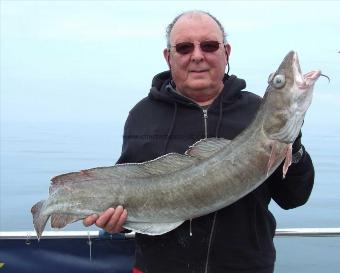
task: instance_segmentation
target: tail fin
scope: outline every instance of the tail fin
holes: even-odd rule
[[[51,215],[43,215],[41,212],[41,210],[44,204],[45,200],[42,200],[37,203],[31,208],[31,212],[33,216],[33,222],[35,230],[36,230],[38,241],[40,240],[42,233],[48,220],[50,216]]]

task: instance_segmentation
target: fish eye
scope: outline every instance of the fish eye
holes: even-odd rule
[[[285,84],[285,76],[281,74],[276,75],[273,79],[272,82],[272,83],[275,88],[282,88]]]

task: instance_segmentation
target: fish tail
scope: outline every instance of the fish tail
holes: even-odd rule
[[[42,211],[42,207],[44,206],[45,200],[42,200],[37,203],[31,208],[31,212],[33,216],[33,222],[35,230],[36,230],[38,241],[40,240],[42,233],[48,220],[50,216],[51,215],[45,215],[41,213]]]

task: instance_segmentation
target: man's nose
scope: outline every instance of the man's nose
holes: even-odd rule
[[[195,62],[199,62],[203,60],[204,56],[202,49],[201,49],[199,44],[195,44],[194,49],[191,55],[191,60]]]

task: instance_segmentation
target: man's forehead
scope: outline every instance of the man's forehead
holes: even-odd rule
[[[170,34],[170,40],[180,38],[177,36],[190,36],[190,33],[194,34],[204,33],[205,32],[209,34],[215,34],[218,36],[223,36],[222,32],[215,20],[208,15],[203,13],[193,12],[194,13],[185,14],[180,17],[176,22]],[[199,33],[197,31],[194,27],[199,28]]]

